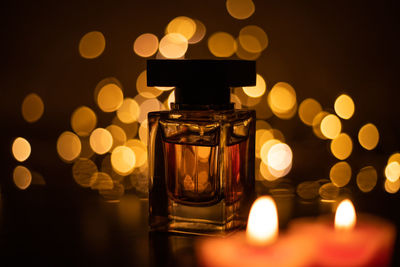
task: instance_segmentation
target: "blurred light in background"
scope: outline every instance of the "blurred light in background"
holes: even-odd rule
[[[159,50],[162,55],[166,58],[175,59],[180,58],[184,56],[188,48],[188,41],[182,34],[176,33],[169,33],[164,36],[161,40],[159,46]]]
[[[320,183],[316,181],[307,181],[300,183],[297,187],[296,192],[301,198],[306,200],[310,200],[314,199],[319,196],[319,193]]]
[[[97,31],[91,31],[93,32],[86,33],[81,39],[79,43],[79,52],[82,57],[88,59],[93,59],[99,57],[103,52],[105,48],[105,40],[104,36],[101,32]]]
[[[195,21],[188,17],[184,16],[179,16],[170,21],[167,26],[165,32],[166,34],[175,33],[176,33],[180,34],[186,38],[186,40],[190,40],[193,36],[195,34],[197,25],[196,25]]]
[[[69,131],[64,131],[59,137],[57,141],[57,152],[61,159],[67,162],[71,162],[77,158],[80,155],[82,146],[81,147],[81,142],[78,136],[75,134]]]
[[[85,158],[78,158],[74,163],[72,167],[72,171],[73,177],[77,184],[78,184],[83,187],[89,187],[92,185],[95,178],[93,175],[97,172],[98,172],[98,169],[96,165],[92,160]]]
[[[265,81],[261,75],[259,74],[257,74],[256,79],[256,84],[255,86],[251,86],[243,87],[243,91],[250,97],[257,98],[255,97],[259,97],[265,94],[266,90],[266,85]]]
[[[194,21],[196,24],[196,30],[192,37],[188,40],[189,44],[195,44],[201,41],[204,37],[206,33],[206,28],[204,24],[200,21],[196,19]]]
[[[33,93],[31,93],[26,96],[23,101],[22,106],[22,115],[25,120],[30,123],[36,122],[40,119],[44,112],[44,104],[41,98],[37,94]]]
[[[237,48],[237,45],[235,40],[231,34],[224,32],[216,32],[209,37],[208,42],[208,46],[209,50],[214,56],[219,57],[228,57],[232,56],[235,52]]]
[[[139,129],[139,133],[138,134],[141,141],[147,145],[148,139],[148,133],[149,135],[148,126],[148,122],[146,118],[140,125]]]
[[[341,161],[332,166],[330,170],[330,178],[333,184],[338,187],[342,187],[346,186],[349,182],[352,174],[351,167],[347,162],[343,161]]]
[[[303,123],[311,127],[313,123],[313,119],[317,116],[316,115],[322,111],[322,107],[318,101],[312,98],[307,98],[301,102],[298,113],[300,118]]]
[[[394,194],[398,192],[400,188],[400,179],[398,179],[394,182],[390,181],[391,180],[386,179],[384,185],[384,189],[389,193]]]
[[[27,189],[30,185],[32,181],[32,175],[30,171],[26,167],[22,166],[16,166],[13,172],[13,179],[14,183],[19,189],[23,190]]]
[[[136,136],[138,132],[138,129],[139,125],[137,121],[135,121],[131,123],[122,123],[116,115],[112,121],[113,124],[118,126],[123,129],[126,135],[127,139],[128,139],[132,138]]]
[[[234,18],[239,20],[243,20],[249,18],[255,11],[255,6],[252,0],[227,0],[226,3],[226,8],[229,14]]]
[[[118,174],[122,175],[126,175],[130,174],[135,166],[136,162],[136,157],[134,151],[130,148],[126,146],[118,146],[112,151],[111,156],[111,163],[113,168]]]
[[[138,93],[142,96],[149,99],[154,98],[160,95],[163,91],[159,89],[156,88],[158,87],[153,87],[147,86],[147,72],[145,69],[138,77],[136,81],[136,88]]]
[[[107,153],[112,148],[113,142],[113,138],[110,132],[107,130],[103,128],[97,128],[91,133],[89,141],[91,147],[94,152],[101,155]]]
[[[25,138],[19,137],[15,139],[12,145],[12,153],[14,157],[17,161],[22,162],[28,159],[31,153],[31,145]]]
[[[261,52],[259,52],[253,53],[248,51],[244,49],[240,42],[238,38],[236,40],[237,47],[236,52],[236,56],[237,54],[238,58],[245,60],[256,60],[261,54]]]
[[[283,82],[278,82],[272,88],[268,95],[268,103],[272,111],[278,118],[285,119],[289,119],[294,116],[296,112],[297,106],[296,92],[290,84]]]
[[[287,144],[283,143],[280,143],[273,145],[268,152],[268,165],[275,170],[280,171],[287,169],[292,163],[292,159],[293,157],[292,152],[290,148]]]
[[[312,122],[313,131],[316,136],[321,139],[328,139],[322,134],[321,129],[321,123],[324,117],[325,117],[329,115],[329,113],[325,111],[321,111],[315,116]]]
[[[340,133],[336,138],[331,141],[330,148],[332,153],[337,159],[342,160],[343,160],[347,158],[351,155],[353,147],[352,139],[351,138],[348,134],[344,133]]]
[[[385,168],[385,175],[388,180],[392,182],[399,180],[400,174],[400,165],[397,161],[393,161],[389,163],[388,163]]]
[[[139,115],[140,109],[138,104],[134,99],[130,98],[125,98],[123,101],[122,105],[120,107],[117,111],[117,115],[119,120],[124,123],[127,124],[132,123],[137,120]]]
[[[97,96],[97,103],[100,109],[105,112],[112,112],[118,110],[118,108],[122,105],[124,97],[123,94],[121,87],[114,83],[108,83],[101,88]]]
[[[340,119],[335,115],[331,114],[329,114],[322,119],[320,127],[321,128],[321,132],[326,138],[330,139],[334,139],[339,136],[340,133],[342,128]]]
[[[377,145],[379,141],[379,134],[378,130],[374,124],[370,123],[367,124],[361,127],[358,134],[358,138],[360,145],[364,148],[368,150],[370,150],[374,149]]]
[[[365,193],[372,191],[376,185],[378,177],[375,168],[372,166],[369,166],[362,168],[357,175],[356,179],[357,185],[360,190]]]
[[[320,197],[324,200],[336,200],[339,194],[339,188],[332,183],[326,183],[319,188],[319,193]]]
[[[240,30],[238,39],[240,44],[243,49],[250,53],[259,53],[266,49],[268,45],[268,38],[266,34],[263,29],[255,25],[250,25],[244,27]]]
[[[140,104],[140,113],[138,118],[138,122],[141,123],[145,121],[149,112],[162,110],[164,109],[162,103],[158,100],[155,98],[151,98],[153,99],[148,99],[144,101]]]
[[[114,184],[109,174],[108,174],[104,172],[96,172],[91,176],[92,182],[90,186],[92,190],[109,190],[113,189],[114,185]]]
[[[141,167],[147,163],[147,148],[146,144],[138,139],[130,139],[126,141],[125,146],[126,146],[132,149],[135,155],[136,161],[135,167]]]
[[[355,110],[355,106],[353,101],[351,97],[345,94],[341,94],[336,100],[334,104],[334,109],[336,113],[340,118],[345,119],[350,119],[353,115]]]
[[[82,137],[89,136],[92,130],[96,127],[97,121],[97,117],[94,111],[88,107],[84,106],[81,106],[74,111],[71,117],[71,126],[75,133]]]
[[[157,52],[159,43],[156,35],[149,33],[145,33],[139,36],[138,36],[134,42],[133,49],[136,54],[142,57],[148,57],[152,56]]]
[[[124,131],[121,127],[112,124],[112,125],[107,126],[106,129],[107,130],[111,133],[112,137],[113,140],[111,149],[109,150],[113,150],[116,147],[122,145],[124,145],[127,139],[126,135]]]

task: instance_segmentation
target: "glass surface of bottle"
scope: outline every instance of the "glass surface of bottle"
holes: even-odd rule
[[[172,104],[170,111],[149,112],[148,116],[149,130],[148,146],[149,160],[149,223],[152,230],[157,230],[182,233],[199,234],[225,234],[246,225],[249,209],[254,198],[255,119],[255,110],[239,110],[233,109],[233,104],[229,102],[229,88],[222,87],[227,93],[220,93],[218,86],[212,85],[212,89],[204,89],[205,84],[215,81],[217,76],[213,76],[212,81],[208,80],[201,86],[193,86],[192,90],[216,91],[216,95],[210,96],[211,100],[203,95],[196,98],[189,95],[184,95],[189,89],[188,81],[175,91],[177,102]],[[186,64],[181,70],[187,73],[184,77],[203,71],[204,65],[199,68],[198,62],[172,62],[171,69]],[[212,61],[210,66],[213,73],[220,71],[221,67],[231,66],[231,61]],[[164,86],[171,85],[163,80],[156,80],[162,74],[155,75],[156,85]],[[157,71],[148,68],[148,75]],[[227,71],[221,75],[225,80],[228,75]],[[207,61],[207,67],[211,61]],[[186,91],[182,92],[182,86]]]

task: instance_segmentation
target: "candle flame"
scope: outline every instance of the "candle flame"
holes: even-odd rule
[[[248,242],[254,245],[267,245],[273,243],[277,239],[278,233],[278,219],[276,206],[274,200],[268,196],[264,196],[257,199],[252,206],[250,212],[247,227],[246,234]]]
[[[353,229],[356,223],[356,216],[355,209],[351,201],[347,199],[344,199],[339,205],[336,211],[335,218],[335,229],[342,230],[349,230]]]

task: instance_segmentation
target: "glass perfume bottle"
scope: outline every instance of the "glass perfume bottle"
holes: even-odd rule
[[[175,86],[175,103],[171,103],[171,110],[148,113],[149,133],[148,149],[149,153],[149,222],[152,230],[199,234],[223,234],[245,226],[249,209],[254,198],[255,110],[236,110],[230,100],[230,87],[254,85],[256,77],[255,62],[239,60],[147,60],[147,80],[149,86]]]

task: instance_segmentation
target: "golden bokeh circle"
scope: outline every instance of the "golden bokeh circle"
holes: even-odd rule
[[[388,162],[389,163],[396,161],[400,164],[400,153],[397,152],[393,154],[389,157]]]
[[[72,132],[68,131],[64,131],[59,137],[57,141],[57,150],[59,157],[67,162],[71,162],[75,160],[80,154],[82,149],[81,142],[78,136]]]
[[[31,146],[29,142],[25,138],[21,137],[18,137],[13,141],[12,146],[12,153],[14,157],[17,161],[22,162],[28,159],[31,153]]]
[[[322,199],[327,200],[336,200],[339,194],[339,188],[332,183],[326,183],[319,188],[319,194]]]
[[[397,161],[393,161],[389,163],[388,163],[385,168],[385,175],[388,180],[392,182],[393,182],[397,181],[400,177],[400,165]]]
[[[132,123],[137,120],[139,115],[140,109],[138,104],[134,99],[130,98],[125,98],[121,106],[117,111],[117,116],[120,121],[126,124]]]
[[[377,172],[373,166],[369,166],[362,168],[357,175],[356,179],[357,185],[360,190],[365,193],[369,192],[373,190],[377,183],[378,175],[377,177]]]
[[[188,41],[182,34],[176,33],[169,33],[164,36],[161,40],[159,44],[159,53],[166,58],[175,59],[180,58],[184,56],[188,48]]]
[[[337,159],[342,160],[346,159],[347,158],[351,155],[353,147],[353,143],[351,138],[348,134],[344,133],[340,133],[336,138],[331,141],[330,148],[332,153]]]
[[[90,146],[94,152],[101,155],[107,153],[112,148],[113,142],[113,138],[110,132],[107,130],[103,128],[97,128],[91,133],[89,141],[90,142]]]
[[[330,170],[330,178],[333,184],[338,187],[342,187],[346,186],[349,182],[352,174],[351,167],[347,162],[343,161],[341,161],[332,166]]]
[[[324,111],[321,111],[315,116],[312,123],[313,131],[316,136],[321,139],[328,139],[322,134],[321,129],[321,125],[322,119],[328,115],[329,115],[329,113]]]
[[[95,163],[91,160],[87,158],[80,158],[75,161],[73,165],[72,170],[73,177],[77,184],[78,184],[83,187],[90,187],[93,183],[94,179],[93,175],[97,172],[98,172],[98,169]]]
[[[209,50],[214,56],[219,57],[229,57],[233,55],[235,53],[237,46],[236,42],[232,35],[228,33],[224,32],[216,32],[211,35],[208,40],[208,46]]]
[[[309,126],[312,126],[313,120],[317,114],[321,112],[322,111],[322,107],[318,101],[312,98],[307,98],[301,102],[298,112],[300,118],[303,123]]]
[[[255,11],[255,6],[252,0],[227,0],[226,3],[226,8],[229,14],[234,18],[239,20],[243,20],[249,18]]]
[[[284,116],[281,118],[288,118],[284,115],[290,114],[293,117],[293,109],[297,107],[296,93],[294,89],[290,84],[283,82],[277,82],[272,88],[268,95],[268,104],[275,115],[279,117]]]
[[[88,59],[93,59],[98,57],[103,53],[106,44],[104,35],[101,32],[97,31],[92,31],[87,33],[80,39],[79,46],[79,52],[82,57]]]
[[[175,18],[169,22],[166,28],[166,34],[175,33],[180,34],[186,38],[188,40],[190,40],[196,32],[197,25],[195,21],[192,19],[188,17],[184,16],[180,16]]]
[[[364,148],[368,150],[370,150],[374,149],[377,145],[379,141],[379,133],[377,127],[373,124],[372,123],[368,123],[361,127],[358,134],[358,138],[360,145]]]
[[[38,121],[42,116],[44,112],[44,105],[43,101],[40,96],[34,93],[31,93],[26,96],[23,101],[21,109],[22,115],[23,117],[27,122],[32,123]]]
[[[353,101],[351,97],[345,94],[342,94],[336,99],[334,105],[334,109],[336,113],[340,118],[345,119],[349,119],[353,116],[355,109],[354,101]]]
[[[114,185],[113,181],[110,176],[110,175],[104,172],[96,172],[92,175],[91,179],[92,181],[90,187],[94,190],[109,190],[113,189]]]
[[[121,87],[114,83],[108,83],[101,88],[97,96],[97,103],[100,109],[105,112],[111,112],[115,111],[122,105],[124,97],[123,94]]]
[[[391,180],[386,179],[384,185],[385,191],[391,194],[394,194],[398,192],[400,188],[400,179],[399,179],[394,182],[390,181]]]
[[[245,50],[251,53],[258,53],[266,49],[268,45],[268,37],[264,30],[260,27],[255,25],[249,25],[244,27],[240,30],[238,39],[239,39],[240,44],[243,48]]]
[[[130,148],[126,146],[119,146],[115,148],[114,149],[111,154],[111,164],[113,168],[114,171],[121,175],[126,175],[130,174],[133,170],[135,166],[136,162],[136,157],[134,151]]]
[[[194,44],[200,42],[204,37],[206,33],[206,28],[204,24],[200,21],[196,19],[194,21],[196,24],[196,30],[194,34],[188,41],[189,44]]]
[[[20,165],[16,167],[15,168],[13,172],[13,179],[14,183],[19,189],[23,190],[27,189],[30,185],[32,181],[32,175],[29,169],[23,166]]]
[[[134,52],[141,57],[148,57],[152,56],[157,52],[159,43],[158,40],[157,36],[151,33],[144,33],[137,37],[135,41],[134,40],[133,48]]]
[[[322,119],[320,126],[321,132],[326,138],[330,139],[334,139],[339,136],[340,133],[342,128],[341,122],[339,118],[335,115],[331,114],[329,114]]]
[[[116,147],[122,145],[124,145],[127,139],[127,138],[126,134],[122,128],[116,125],[113,124],[106,127],[106,128],[111,134],[113,139],[113,143],[111,149],[109,150],[113,150]]]
[[[139,94],[144,97],[147,98],[155,98],[160,95],[163,91],[157,88],[158,87],[153,87],[147,86],[147,71],[145,70],[142,72],[141,72],[137,79],[136,84],[136,88]]]
[[[250,97],[252,97],[254,98],[262,96],[266,91],[266,84],[264,79],[261,75],[257,73],[256,78],[256,85],[254,86],[249,86],[243,87],[243,91]]]
[[[75,133],[82,137],[89,136],[92,130],[96,127],[97,121],[97,117],[94,111],[88,107],[86,106],[81,106],[74,111],[71,117],[71,126]]]
[[[299,184],[296,189],[296,193],[303,199],[309,200],[314,199],[319,196],[319,190],[320,186],[319,182],[315,181],[306,181]]]
[[[146,144],[138,139],[130,139],[126,141],[125,145],[133,150],[135,154],[136,162],[135,167],[141,167],[145,164],[147,163],[147,148]],[[199,156],[201,157],[202,155],[200,154]]]

